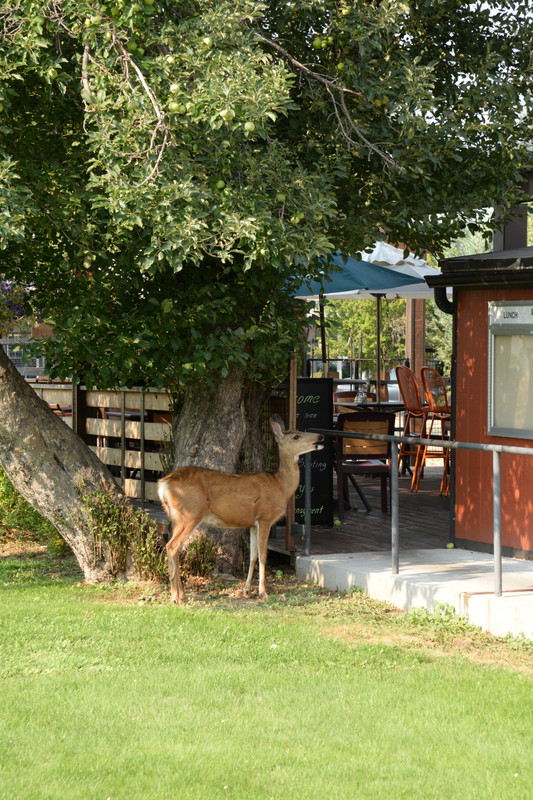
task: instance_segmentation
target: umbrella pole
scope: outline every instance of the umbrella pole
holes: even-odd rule
[[[323,377],[328,377],[327,357],[326,342],[325,321],[324,304],[323,299],[321,296],[319,303],[320,326],[321,330],[321,339],[322,361],[322,373]]]
[[[377,402],[380,402],[381,398],[381,299],[382,299],[381,295],[376,295],[377,303],[377,353],[376,362],[377,370],[376,393]]]

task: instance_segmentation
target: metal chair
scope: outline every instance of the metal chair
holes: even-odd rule
[[[407,412],[403,433],[403,436],[425,438],[429,408],[422,404],[418,383],[415,375],[408,367],[401,365],[395,368],[401,398]],[[409,445],[402,442],[399,452],[399,462],[404,470],[409,468],[408,459],[415,456],[415,464],[412,472],[411,491],[417,490],[419,485],[422,457],[422,448],[418,445]],[[416,423],[421,430],[413,429]]]
[[[338,515],[341,521],[344,517],[344,500],[348,498],[348,477],[358,493],[367,511],[371,511],[371,507],[353,475],[378,475],[381,479],[381,507],[383,512],[387,514],[387,479],[391,479],[390,459],[391,447],[390,442],[362,439],[337,437],[336,442],[336,455],[335,466],[337,474]],[[339,431],[394,435],[394,414],[372,411],[356,411],[351,413],[341,413],[336,424]]]
[[[421,367],[421,378],[424,391],[431,414],[428,436],[430,438],[435,420],[441,423],[441,437],[446,439],[446,429],[451,423],[451,408],[448,401],[447,391],[443,378],[433,367]],[[444,491],[448,496],[449,488],[448,470],[450,457],[450,448],[442,448],[437,451],[428,453],[428,447],[424,446],[422,455],[420,473],[422,472],[427,457],[436,458],[442,457],[444,462],[443,473],[440,490],[441,495]],[[419,474],[418,483],[420,478]]]

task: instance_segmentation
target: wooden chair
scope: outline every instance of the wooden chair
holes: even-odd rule
[[[431,415],[428,434],[430,438],[435,420],[441,423],[441,438],[446,439],[451,420],[451,408],[449,404],[446,387],[442,376],[434,369],[430,367],[422,367],[421,372],[422,384]],[[423,450],[420,472],[421,473],[427,458],[444,458],[443,475],[440,490],[441,495],[444,491],[448,496],[449,488],[448,470],[450,457],[450,450],[446,448],[428,452],[427,445]],[[421,478],[419,473],[418,482]]]
[[[338,437],[336,441],[336,455],[335,466],[337,475],[338,516],[341,521],[344,517],[344,500],[349,498],[348,489],[348,477],[358,493],[367,511],[372,510],[360,487],[353,476],[358,474],[381,476],[381,507],[383,512],[387,513],[387,479],[390,479],[390,457],[391,447],[390,442]],[[372,411],[356,411],[351,413],[341,413],[338,418],[337,425],[338,430],[391,435],[394,433],[394,414]]]
[[[423,406],[421,399],[418,383],[415,375],[408,367],[401,365],[395,368],[400,394],[407,413],[402,436],[419,437],[425,437],[429,412],[429,407]],[[415,457],[415,464],[412,474],[411,491],[418,489],[422,458],[422,448],[417,445],[410,445],[402,443],[399,452],[399,463],[405,468],[410,457]],[[418,425],[419,430],[415,429],[414,425]]]

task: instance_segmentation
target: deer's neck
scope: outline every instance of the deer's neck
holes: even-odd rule
[[[280,460],[278,472],[278,476],[283,487],[285,494],[288,500],[294,493],[298,487],[300,478],[299,457],[290,456],[280,453]]]

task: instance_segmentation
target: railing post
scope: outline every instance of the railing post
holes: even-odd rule
[[[126,480],[125,462],[126,440],[126,436],[125,429],[126,425],[125,414],[125,392],[123,389],[121,392],[121,454],[121,465],[120,469],[122,482],[122,488],[125,494],[126,490],[125,484]]]
[[[502,596],[502,563],[501,540],[501,472],[500,453],[495,450],[493,452],[493,522],[494,576],[494,592],[496,596]]]
[[[398,471],[399,467],[398,458],[398,443],[395,441],[391,441],[391,476],[390,480],[391,490],[391,536],[392,574],[396,576],[399,572],[399,512]]]
[[[304,553],[306,556],[311,554],[311,452],[307,452],[304,457],[305,503],[304,532]]]
[[[145,502],[145,396],[144,389],[141,389],[140,404],[140,453],[141,465],[140,470],[141,492],[141,504],[144,509]]]

